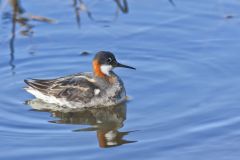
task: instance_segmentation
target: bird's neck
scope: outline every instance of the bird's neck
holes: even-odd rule
[[[93,72],[95,77],[104,78],[105,78],[106,75],[101,71],[101,66],[97,60],[94,60],[92,64],[93,68]]]
[[[110,70],[109,75],[99,73],[101,74],[98,73],[100,72],[94,72],[94,77],[97,79],[101,79],[102,81],[106,81],[106,82],[111,84],[115,82],[116,76],[116,75],[112,70],[111,72]]]
[[[107,87],[111,86],[115,84],[117,80],[118,79],[116,74],[112,71],[110,71],[109,75],[103,74],[104,73],[95,72],[94,70],[93,75],[94,75],[94,79],[98,82],[102,84],[106,84],[106,88]]]
[[[94,60],[93,63],[93,69],[94,77],[98,78],[99,79],[103,79],[109,82],[110,82],[114,81],[112,79],[117,76],[116,75],[112,70],[111,72],[111,70],[106,73],[103,72],[101,67],[102,67],[97,60]]]

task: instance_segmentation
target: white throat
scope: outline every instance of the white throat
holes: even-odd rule
[[[110,75],[110,71],[114,68],[110,65],[101,65],[100,69],[102,70],[100,71],[108,76]]]

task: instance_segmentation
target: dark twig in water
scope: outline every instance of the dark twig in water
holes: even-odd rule
[[[15,18],[15,13],[14,16],[12,18],[12,24],[11,37],[9,42],[10,52],[10,59],[9,64],[11,67],[12,73],[15,74],[14,69],[15,69],[14,60],[14,54],[15,50],[14,49],[15,35],[16,25],[16,21],[14,20]]]
[[[28,16],[24,16],[23,13],[25,13],[25,11],[21,5],[20,0],[10,0],[6,1],[8,2],[12,9],[11,24],[12,22],[11,35],[9,42],[9,46],[10,52],[9,50],[10,56],[9,64],[11,67],[11,71],[12,69],[13,74],[15,74],[14,70],[15,68],[14,62],[15,58],[14,53],[15,55],[15,47],[16,29],[16,25],[19,24],[19,25],[24,28],[20,31],[21,35],[30,37],[33,35],[33,31],[32,28],[35,27],[31,24],[29,24],[29,22],[34,20],[48,23],[52,23],[55,21],[53,20],[45,17],[34,15],[28,14]]]
[[[15,0],[11,0],[13,1],[10,1],[13,8],[12,9],[13,13],[12,18],[12,22],[11,35],[9,43],[10,55],[10,59],[9,64],[11,68],[13,74],[15,74],[14,70],[15,68],[14,61],[15,57],[14,55],[15,51],[15,47],[14,46],[15,41],[16,23],[17,15],[24,12],[23,8],[21,7],[20,6],[19,2]]]
[[[80,12],[86,12],[88,17],[90,18],[88,19],[94,20],[92,17],[92,16],[91,12],[90,12],[85,4],[82,0],[78,0],[77,2],[77,0],[73,0],[73,4],[74,10],[76,17],[76,21],[79,28],[81,25],[81,21]],[[79,1],[79,6],[78,4]]]
[[[92,16],[92,12],[91,14],[90,10],[88,10],[88,9],[84,2],[82,1],[84,0],[79,0],[80,4],[80,11],[86,11],[89,18],[89,19],[93,20]]]
[[[80,13],[82,12],[86,12],[89,19],[96,22],[110,22],[116,20],[118,16],[118,9],[123,13],[128,13],[129,11],[127,0],[123,0],[121,4],[121,0],[114,0],[114,2],[115,2],[117,6],[116,15],[114,19],[112,20],[107,21],[105,20],[98,20],[95,18],[93,16],[91,12],[88,8],[86,4],[82,1],[84,0],[73,0],[73,6],[75,14],[76,20],[78,27],[80,27],[81,23],[81,18]]]
[[[73,0],[73,5],[76,17],[76,21],[79,28],[80,26],[80,12],[78,7],[77,6],[77,0]]]
[[[128,13],[129,9],[128,10],[128,5],[126,0],[123,0],[123,6],[120,1],[121,0],[115,0],[116,3],[119,9],[124,13]]]
[[[176,6],[173,0],[168,0],[169,2],[172,6]]]

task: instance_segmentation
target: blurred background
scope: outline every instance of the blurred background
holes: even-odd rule
[[[64,1],[56,0],[47,1],[27,0],[0,0],[0,124],[0,159],[58,159],[126,159],[171,160],[180,159],[184,160],[203,159],[234,160],[240,158],[240,62],[240,9],[240,0],[207,0],[197,1],[187,0],[183,1],[177,0],[68,0]],[[120,69],[116,69],[116,73],[123,79],[130,100],[125,104],[100,109],[94,108],[87,110],[58,110],[55,106],[40,103],[22,89],[25,85],[23,80],[29,78],[51,78],[81,72],[92,71],[91,61],[95,53],[101,50],[107,50],[113,52],[119,61],[137,68],[136,71]]]

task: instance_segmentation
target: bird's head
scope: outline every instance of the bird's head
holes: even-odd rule
[[[117,61],[113,53],[106,51],[99,51],[95,56],[93,60],[93,67],[94,75],[100,77],[111,76],[111,71],[116,67],[122,67],[132,69],[136,69],[133,67],[122,64],[118,62]]]

